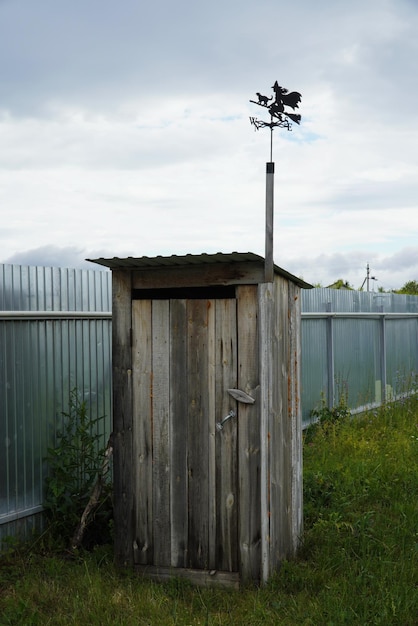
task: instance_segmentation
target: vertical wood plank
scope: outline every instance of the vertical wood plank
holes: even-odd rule
[[[216,407],[217,403],[216,390],[216,373],[217,369],[216,346],[216,312],[218,300],[207,300],[207,359],[208,367],[207,390],[207,427],[208,463],[208,569],[218,569],[216,545],[217,529],[217,509],[216,486],[216,420]]]
[[[237,388],[237,334],[236,303],[235,299],[216,300],[216,384],[215,388],[216,406],[216,418],[218,422],[233,409],[237,414],[236,418],[231,418],[225,425],[223,430],[215,433],[216,448],[216,462],[215,466],[216,484],[217,531],[216,543],[217,549],[216,569],[226,571],[238,571],[238,471],[237,440],[240,405],[228,395],[227,389]]]
[[[170,357],[169,352],[169,300],[154,300],[152,304],[152,361],[153,383],[152,408],[153,436],[153,514],[154,536],[154,564],[158,566],[171,566],[170,498],[170,444],[169,435],[170,431],[169,418]]]
[[[277,454],[276,444],[273,440],[274,450],[272,452],[272,423],[274,419],[273,392],[274,348],[273,342],[274,304],[274,283],[264,283],[259,285],[258,304],[259,304],[260,380],[260,474],[261,486],[260,501],[261,523],[261,577],[264,582],[268,580],[271,568],[271,517],[272,513],[271,506],[271,456]]]
[[[152,399],[153,390],[152,369],[152,304],[150,300],[137,300],[132,302],[133,328],[133,409],[134,420],[133,429],[133,460],[132,471],[134,478],[135,532],[134,555],[135,563],[143,565],[153,564],[153,523],[152,510],[153,506],[152,489]]]
[[[212,303],[208,300],[187,300],[187,309],[188,328],[187,337],[188,367],[187,377],[189,386],[188,401],[188,487],[189,491],[188,532],[188,567],[200,569],[207,569],[209,565],[209,483],[208,479],[209,463],[208,434],[209,436],[208,401],[207,387],[208,383],[208,316]]]
[[[299,392],[300,374],[300,313],[299,290],[294,284],[280,277],[276,277],[274,295],[274,322],[272,335],[269,341],[274,352],[273,362],[272,417],[270,428],[271,452],[269,461],[270,491],[270,550],[268,575],[279,568],[281,561],[294,555],[302,529],[302,473],[301,418]]]
[[[289,341],[290,361],[290,367],[292,374],[290,389],[291,405],[290,403],[291,445],[292,482],[291,487],[291,533],[293,545],[293,553],[295,553],[299,545],[303,529],[303,465],[302,442],[302,421],[301,398],[301,299],[300,288],[292,282],[289,286],[289,329],[290,337]]]
[[[271,548],[270,561],[270,572],[277,570],[282,560],[288,555],[289,545],[289,494],[288,489],[290,468],[288,451],[290,446],[288,408],[288,281],[276,275],[274,294],[274,317],[272,330],[273,368],[273,388],[272,392],[273,406],[271,429],[272,453],[270,459],[270,498],[271,502],[270,533]]]
[[[114,441],[114,509],[115,531],[115,560],[120,565],[133,565],[133,494],[132,471],[132,395],[131,306],[131,274],[123,271],[114,271],[112,277],[112,298],[113,318],[112,322],[113,364],[113,419]]]
[[[255,405],[243,404],[239,407],[238,437],[239,491],[239,552],[241,581],[245,584],[260,579],[261,523],[260,504],[260,403],[258,333],[258,314],[257,285],[237,287],[236,294],[237,298],[238,342],[238,388],[246,392],[256,400]]]
[[[187,358],[187,328],[186,301],[182,299],[175,299],[170,301],[170,435],[171,447],[170,474],[171,496],[170,502],[171,534],[171,567],[187,567],[188,501],[188,494],[187,485],[188,481],[187,470],[188,411]]]

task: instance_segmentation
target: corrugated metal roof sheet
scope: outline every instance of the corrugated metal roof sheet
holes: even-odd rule
[[[86,259],[114,270],[122,269],[131,270],[139,269],[140,270],[162,267],[176,267],[207,264],[255,262],[264,265],[264,257],[250,252],[242,253],[238,252],[224,253],[220,253],[206,254],[208,253],[149,257],[145,256],[142,257],[110,258]],[[313,286],[309,284],[276,265],[274,265],[275,272],[295,283],[301,287],[310,290]]]

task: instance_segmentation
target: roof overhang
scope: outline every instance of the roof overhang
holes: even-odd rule
[[[263,267],[265,262],[263,257],[254,253],[248,252],[244,253],[236,252],[231,253],[199,254],[176,255],[149,257],[145,256],[141,257],[132,257],[120,258],[118,257],[108,258],[86,259],[89,261],[106,267],[112,270],[143,271],[167,268],[166,269],[196,266],[204,266],[228,264],[251,264]],[[313,286],[276,265],[274,265],[274,272],[299,286],[305,289],[311,289]]]

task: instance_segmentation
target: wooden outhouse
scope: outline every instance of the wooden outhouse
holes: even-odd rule
[[[311,286],[275,265],[273,283],[264,283],[264,258],[251,253],[216,254],[95,260],[113,271],[114,500],[116,561],[155,577],[186,576],[198,583],[242,584],[267,580],[285,558],[291,557],[297,548],[302,529],[302,464],[300,386],[300,289]]]

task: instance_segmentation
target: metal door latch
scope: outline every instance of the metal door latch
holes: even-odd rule
[[[231,418],[236,416],[236,412],[233,410],[231,410],[228,414],[228,415],[223,418],[221,422],[217,422],[216,425],[217,430],[219,431],[223,430],[224,426],[224,423]]]

